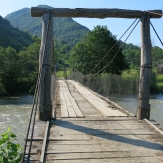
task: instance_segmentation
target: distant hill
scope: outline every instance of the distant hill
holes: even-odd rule
[[[12,26],[11,26],[9,21],[4,19],[0,16],[0,46],[5,47],[5,48],[9,46],[10,46],[16,49],[16,50],[20,50],[22,47],[27,46],[33,42],[32,39],[31,35],[25,32],[20,31],[19,29],[15,28]]]
[[[76,44],[79,41],[86,35],[89,30],[89,29],[81,25],[75,21],[71,18],[54,18],[54,26],[53,24],[54,30],[54,38],[55,38],[66,41],[66,42],[72,46]],[[39,37],[41,36],[42,22],[42,18],[37,18],[31,17],[30,10],[30,8],[24,8],[20,10],[19,10],[7,15],[5,18],[10,21],[11,25],[17,28],[17,26],[20,30],[29,32],[32,34],[38,35]],[[38,7],[43,7],[50,8],[52,7],[48,6],[41,5]]]

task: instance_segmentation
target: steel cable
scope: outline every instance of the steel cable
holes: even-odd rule
[[[155,29],[152,23],[151,24],[151,20],[150,23],[154,31],[162,45],[163,47],[163,43],[161,39]]]
[[[129,34],[126,39],[120,47],[117,52],[113,57],[109,63],[110,64],[108,64],[105,66],[99,71],[95,74],[94,74],[92,78],[97,75],[103,70],[109,66],[112,62],[120,50],[124,45],[124,44],[127,40],[131,34],[134,30],[138,23],[139,23],[140,19],[139,20]]]
[[[116,42],[109,50],[104,56],[98,63],[90,72],[89,74],[93,72],[93,71],[103,60],[110,52],[121,39],[128,31],[133,25],[136,21],[138,19],[134,20],[134,21],[129,27],[123,34],[119,39],[119,40],[116,41]]]

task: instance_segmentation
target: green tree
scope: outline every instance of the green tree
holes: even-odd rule
[[[76,69],[84,74],[87,74],[98,64],[98,66],[94,69],[92,73],[96,73],[100,71],[103,67],[107,65],[108,65],[110,61],[112,63],[106,68],[102,71],[99,73],[104,73],[121,74],[122,70],[128,69],[128,65],[123,54],[121,49],[119,50],[120,46],[120,44],[116,44],[114,48],[111,51],[100,64],[97,63],[103,58],[103,57],[111,48],[116,42],[117,41],[114,35],[108,30],[107,26],[103,26],[97,25],[93,30],[89,32],[82,42],[77,43],[75,47],[71,50],[71,54],[70,61],[71,67],[75,66]],[[118,49],[119,51],[118,53],[117,53]]]
[[[163,59],[163,49],[159,48],[161,47],[155,46],[152,48],[152,59],[153,63],[154,63],[158,64],[159,62],[159,60]]]
[[[20,73],[21,75],[21,69],[18,57],[16,51],[16,50],[11,47],[9,47],[3,50],[2,49],[4,48],[1,48],[0,57],[2,58],[1,62],[1,68],[0,77],[3,87],[9,94],[13,94],[13,93],[18,91],[19,87],[18,81],[19,75]]]
[[[126,60],[128,64],[129,62],[130,69],[134,69],[138,70],[140,65],[140,57],[141,59],[140,55],[141,53],[140,49],[141,50],[139,46],[134,45],[131,43],[127,44],[126,43],[123,47],[123,49],[122,53],[126,56]]]

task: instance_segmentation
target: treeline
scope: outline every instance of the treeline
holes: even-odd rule
[[[35,85],[38,72],[38,59],[40,44],[40,40],[36,38],[35,37],[35,42],[30,45],[29,47],[25,47],[21,50],[18,52],[13,48],[9,46],[8,48],[0,47],[0,95],[14,95],[20,93],[32,93]]]
[[[39,51],[41,42],[39,37],[34,37],[33,40],[34,41],[30,46],[26,47],[24,47],[19,51],[9,46],[7,48],[0,46],[0,95],[13,95],[25,93],[29,93],[33,94],[34,92],[35,87],[38,73]],[[59,67],[69,67],[68,61],[69,55],[69,51],[71,50],[71,46],[68,45],[65,41],[55,40],[54,45],[54,53],[52,57],[52,68],[55,63]]]
[[[123,51],[122,51],[125,56],[126,56],[126,60],[129,64],[130,65],[130,69],[133,69],[138,70],[140,66],[140,62],[141,60],[140,58],[141,54],[141,50],[139,46],[134,45],[130,43],[131,44],[125,44],[124,48],[123,46]],[[153,65],[151,66],[155,67],[159,65],[162,61],[161,61],[163,58],[163,49],[159,48],[161,47],[155,46],[153,47],[152,48],[152,52],[151,50],[152,56],[152,63]]]

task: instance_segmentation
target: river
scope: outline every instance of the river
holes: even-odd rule
[[[156,95],[151,95],[150,98],[150,103],[149,101],[151,110],[150,113],[150,119],[156,120],[159,124],[160,122],[160,125],[163,129],[163,94],[154,94]],[[134,96],[120,96],[116,97],[109,97],[110,100],[116,103],[123,108],[131,113],[134,113],[132,114],[136,115],[136,111],[138,106],[138,102],[136,97]]]
[[[26,96],[14,97],[6,97],[0,98],[0,134],[1,134],[6,131],[8,126],[10,126],[13,133],[18,135],[18,139],[21,145],[25,144],[24,143],[24,140],[26,136],[27,128],[29,121],[33,97],[34,96],[27,95]],[[159,94],[157,95],[151,95],[150,97],[151,111],[151,119],[155,119],[156,121],[160,123],[161,127],[163,127],[163,116],[162,118],[163,112],[163,95]],[[136,98],[133,96],[120,96],[116,97],[109,97],[109,99],[113,101],[125,109],[134,114],[136,114],[137,102]]]
[[[33,96],[27,95],[26,96],[14,97],[6,97],[0,98],[0,134],[1,134],[6,131],[8,126],[11,128],[11,132],[19,136],[18,137],[19,143],[22,145],[24,145],[24,140],[26,136],[28,123],[29,123],[29,118],[32,104]]]

